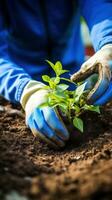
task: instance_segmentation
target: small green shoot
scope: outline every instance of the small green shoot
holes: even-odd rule
[[[79,116],[85,111],[90,110],[88,111],[93,111],[99,113],[100,113],[100,111],[99,106],[89,105],[87,104],[86,99],[88,91],[85,90],[86,83],[80,83],[76,85],[76,84],[69,79],[62,77],[68,70],[64,70],[62,66],[61,62],[58,61],[54,64],[51,62],[47,60],[47,62],[53,70],[55,72],[55,76],[53,77],[51,77],[47,75],[43,75],[42,77],[43,81],[47,83],[46,87],[45,85],[44,88],[44,89],[48,90],[47,100],[48,101],[40,106],[49,106],[53,108],[56,107],[61,111],[63,115],[67,117],[70,123],[74,123],[73,124],[79,131],[83,132],[83,122],[81,118]],[[74,91],[69,90],[69,83],[75,84],[76,88]],[[64,79],[64,84],[63,82]],[[65,83],[66,81],[66,85]]]

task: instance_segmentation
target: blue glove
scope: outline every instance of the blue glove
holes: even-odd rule
[[[84,81],[87,83],[85,88],[90,90],[87,97],[88,103],[96,105],[103,105],[112,100],[112,45],[110,44],[108,45],[106,45],[93,56],[87,61],[83,64],[80,70],[76,73],[72,75],[71,80],[77,82]]]
[[[21,103],[25,111],[26,115],[26,123],[29,127],[34,135],[39,137],[48,143],[55,147],[63,147],[68,139],[69,138],[69,134],[63,122],[56,109],[53,109],[47,106],[43,107],[44,108],[39,107],[39,106],[47,101],[47,97],[48,91],[40,88],[44,87],[43,86],[43,84],[39,82],[35,81],[30,81],[26,86],[24,89],[21,99]]]
[[[95,105],[103,105],[107,103],[112,100],[112,82],[111,80],[107,90],[106,91],[99,99],[98,98],[94,104]]]

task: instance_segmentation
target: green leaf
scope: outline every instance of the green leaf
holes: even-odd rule
[[[47,60],[46,61],[52,68],[56,74],[56,76],[61,76],[59,75],[66,73],[64,72],[68,72],[68,70],[63,70],[62,65],[60,61],[57,61],[54,65],[51,61]]]
[[[57,61],[55,64],[54,69],[57,76],[61,76],[59,75],[66,73],[64,72],[68,72],[68,70],[63,70],[61,62]]]
[[[48,100],[48,106],[54,106],[56,104],[55,100],[53,100],[49,95]]]
[[[87,110],[99,113],[100,115],[100,110],[99,106],[89,105],[85,104],[83,108],[86,110]]]
[[[60,107],[64,110],[65,113],[67,109],[67,105],[64,103],[60,103],[59,106]]]
[[[57,89],[64,91],[68,89],[69,87],[69,85],[65,84],[59,84],[57,87]]]
[[[84,91],[86,84],[86,82],[76,88],[75,93],[74,91],[74,96],[75,102],[78,102],[80,98]]]
[[[100,114],[100,107],[98,106],[92,106],[91,111],[92,111],[96,112]]]
[[[66,103],[63,102],[59,102],[57,105],[59,110],[62,112],[62,115],[67,117],[68,109],[68,105],[67,107]]]
[[[61,74],[63,74],[70,71],[68,70],[63,70],[62,69]]]
[[[62,65],[60,61],[57,61],[55,64],[55,69],[61,71],[62,69]]]
[[[76,114],[80,113],[80,109],[81,110],[79,106],[75,104],[74,107],[75,112]]]
[[[54,80],[54,81],[56,85],[59,84],[60,80],[60,77],[56,77]]]
[[[50,77],[47,75],[43,75],[42,77],[43,81],[48,82],[50,81]]]
[[[61,92],[56,90],[56,92],[54,94],[55,97],[58,98],[63,99],[64,98],[65,100],[66,96],[65,94]]]
[[[51,61],[47,60],[46,59],[47,62],[52,68],[55,72],[58,77],[60,75],[62,70],[62,66],[61,62],[57,61],[54,65]]]
[[[60,76],[62,72],[62,66],[61,62],[58,61],[55,63],[54,70],[56,74],[56,76]]]
[[[47,60],[46,61],[52,68],[54,71],[55,66],[51,61]]]
[[[50,79],[49,84],[50,88],[53,89],[54,89],[56,85],[54,81]]]
[[[81,119],[77,117],[76,116],[73,120],[73,124],[76,128],[82,132],[83,132],[83,123],[82,119]]]

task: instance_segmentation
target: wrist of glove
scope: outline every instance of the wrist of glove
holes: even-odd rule
[[[30,81],[25,87],[22,94],[20,102],[22,106],[25,111],[26,115],[26,123],[29,127],[34,135],[39,137],[48,143],[55,147],[63,147],[65,144],[66,140],[68,140],[69,136],[69,134],[56,109],[52,109],[51,107],[46,106],[42,108],[39,106],[47,101],[47,97],[48,91],[44,89],[43,88],[44,84],[40,82],[36,81]]]
[[[111,100],[112,100],[112,44],[109,44],[104,46],[81,66],[81,69],[76,73],[72,75],[71,80],[77,82],[84,81],[88,84],[86,84],[86,89],[89,89],[90,91],[88,94],[87,101],[88,99],[88,103],[98,105],[102,105],[106,103]]]

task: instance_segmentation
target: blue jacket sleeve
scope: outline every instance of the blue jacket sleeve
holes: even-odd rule
[[[91,36],[91,38],[95,51],[97,51],[102,48],[101,47],[105,45],[105,44],[112,43],[112,0],[88,0],[82,1],[84,0],[79,0],[81,12],[82,15],[85,19],[89,28]]]
[[[0,95],[4,96],[6,99],[12,102],[16,103],[20,101],[20,99],[24,86],[28,83],[31,78],[22,68],[17,66],[13,63],[11,61],[8,55],[8,46],[6,40],[7,31],[5,28],[4,23],[4,19],[1,12],[1,8],[0,10]]]

